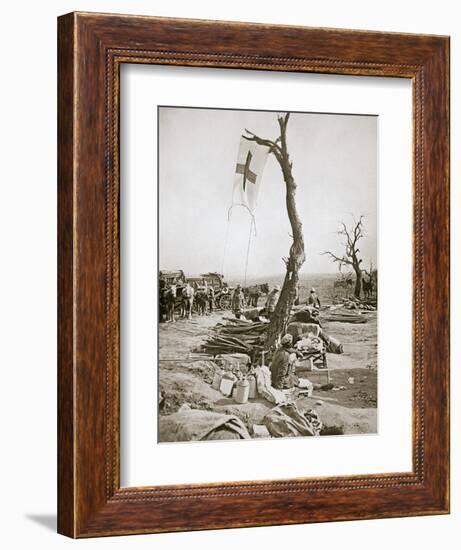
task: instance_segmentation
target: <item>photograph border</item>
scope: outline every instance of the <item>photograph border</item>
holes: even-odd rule
[[[157,145],[156,151],[157,159],[157,220],[157,238],[156,242],[157,250],[156,258],[157,276],[159,277],[161,272],[160,255],[161,242],[160,233],[160,194],[162,185],[160,175],[161,164],[160,161],[160,150],[161,146],[160,141],[160,109],[172,109],[202,111],[226,111],[256,113],[280,113],[281,109],[260,108],[220,107],[167,104],[157,104],[157,125],[156,129]],[[320,115],[332,117],[336,116],[347,117],[369,117],[378,120],[380,114],[372,113],[358,113],[354,112],[299,110],[289,110],[290,115]],[[156,332],[157,342],[157,351],[156,355],[157,365],[157,397],[160,401],[161,389],[160,391],[161,375],[161,355],[160,346],[161,338],[160,321],[161,317],[160,304],[158,304],[156,314],[157,328]],[[160,419],[161,415],[158,411],[156,416],[157,430],[157,444],[171,443],[171,441],[166,442],[160,440]],[[376,165],[376,189],[378,192],[378,168]],[[366,434],[378,434],[377,423],[376,422],[376,431],[363,432]],[[375,267],[379,269],[378,255],[375,261]],[[378,328],[376,331],[376,347],[378,343]],[[378,136],[376,133],[376,141],[375,145],[378,149]],[[375,245],[378,252],[378,236]],[[285,274],[281,272],[280,277],[282,280]],[[378,387],[378,377],[376,383],[376,392]],[[378,299],[376,295],[376,301],[378,305]],[[376,355],[379,356],[379,350]]]
[[[129,534],[449,513],[449,37],[254,24],[85,13],[72,13],[58,18],[58,532],[74,538]],[[413,282],[413,471],[371,475],[141,487],[120,487],[120,233],[119,222],[120,196],[120,63],[133,63],[407,78],[412,79],[414,116],[413,133],[414,259]]]

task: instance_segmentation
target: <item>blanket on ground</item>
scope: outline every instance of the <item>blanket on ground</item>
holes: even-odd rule
[[[271,410],[264,418],[264,423],[273,437],[319,436],[322,428],[322,424],[316,412],[312,409],[302,413],[294,402],[279,405]]]
[[[249,439],[251,438],[243,422],[236,416],[209,411],[184,408],[176,413],[170,415],[162,416],[159,423],[160,442],[196,441],[208,439],[212,439],[213,433],[223,429],[237,436],[238,439]]]

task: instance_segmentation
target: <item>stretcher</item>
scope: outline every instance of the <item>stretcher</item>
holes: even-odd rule
[[[327,383],[330,383],[330,371],[329,373],[326,351],[326,344],[320,335],[320,328],[317,324],[303,323],[301,335],[298,334],[298,340],[295,345],[296,350],[301,356],[297,358],[296,367],[296,374],[300,376],[310,373],[317,373],[326,375]],[[309,379],[312,375],[307,376]]]

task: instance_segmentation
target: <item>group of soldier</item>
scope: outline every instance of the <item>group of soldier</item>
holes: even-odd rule
[[[207,285],[205,280],[205,285],[202,287],[196,287],[195,292],[195,300],[198,314],[203,315],[214,312],[215,306],[215,293],[214,289],[212,285]]]
[[[311,388],[312,384],[307,380],[298,378],[295,373],[295,360],[298,353],[293,348],[293,335],[285,334],[281,340],[280,345],[273,356],[270,368],[273,387],[279,389],[289,389],[295,387]],[[244,318],[248,320],[257,321],[264,317],[269,320],[273,317],[281,292],[281,287],[277,284],[268,292],[264,307],[247,309],[247,301],[242,286],[238,283],[232,295],[231,304],[232,311],[237,318]],[[212,285],[197,286],[187,283],[181,287],[181,318],[191,318],[193,304],[195,303],[197,314],[202,315],[213,312],[215,307],[215,293]],[[297,311],[293,318],[297,321],[320,324],[318,317],[320,306],[320,301],[313,287],[306,302],[307,307]],[[177,295],[176,285],[162,286],[160,294],[161,298],[160,304],[166,314],[166,320],[174,322],[175,318],[174,312]],[[320,338],[324,337],[320,330]]]
[[[263,316],[270,320],[274,313],[281,293],[281,289],[280,285],[276,284],[271,291],[267,294],[266,301],[264,308],[256,310],[254,314],[258,316]],[[252,311],[245,310],[246,306],[246,301],[242,286],[238,284],[235,289],[232,296],[231,307],[232,311],[237,318],[241,318],[244,314],[247,319],[248,315],[252,315]],[[319,298],[314,288],[311,288],[306,304],[317,310],[321,307]],[[295,305],[299,305],[299,299],[297,299]]]
[[[198,315],[208,315],[216,309],[214,286],[205,282],[200,285],[187,282],[183,285],[161,283],[159,291],[161,319],[165,317],[167,321],[175,321],[175,309],[179,302],[181,307],[180,316],[184,318],[191,318],[193,308]],[[263,317],[270,320],[273,316],[281,293],[281,287],[277,283],[270,291],[267,284],[261,285],[267,293],[264,307],[258,307],[258,301],[257,297],[255,307],[248,308],[249,300],[241,284],[237,284],[232,294],[230,307],[235,317],[256,321]],[[320,308],[320,301],[313,287],[306,303],[314,308]],[[300,302],[297,300],[296,305]]]
[[[242,286],[238,283],[232,295],[231,307],[232,311],[237,318],[249,313],[245,311],[247,305]],[[280,285],[277,284],[267,295],[265,307],[258,313],[270,319],[274,312],[279,299],[281,290]]]
[[[309,380],[300,378],[295,373],[295,366],[296,360],[299,356],[299,352],[293,348],[294,340],[292,334],[287,333],[281,339],[280,344],[273,357],[270,365],[272,384],[275,389],[289,390],[295,387],[303,388],[311,392],[313,386]],[[272,319],[281,293],[280,287],[277,283],[268,294],[264,308],[245,309],[246,304],[244,294],[241,285],[237,285],[232,296],[231,308],[236,318],[244,318],[248,320],[257,321],[264,317]],[[306,307],[299,310],[294,316],[294,320],[319,325],[319,333],[321,338],[326,339],[320,327],[319,312],[321,304],[315,288],[311,288],[306,303]],[[298,299],[296,305],[300,305]]]

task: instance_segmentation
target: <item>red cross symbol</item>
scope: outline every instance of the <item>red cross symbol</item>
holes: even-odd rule
[[[250,170],[250,165],[252,157],[251,151],[248,152],[246,159],[245,164],[237,164],[236,169],[236,173],[243,174],[243,190],[246,191],[246,182],[247,180],[254,184],[256,183],[257,175]]]

